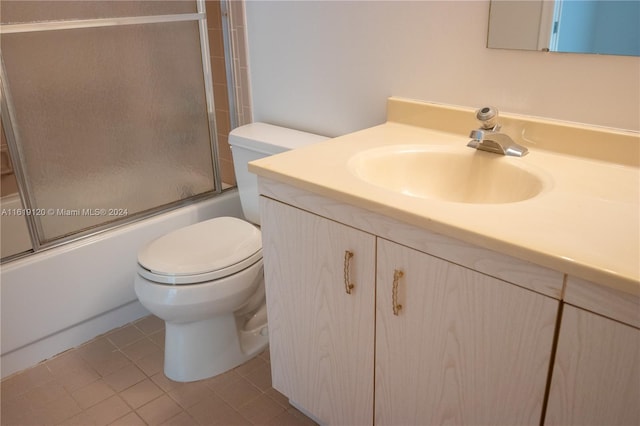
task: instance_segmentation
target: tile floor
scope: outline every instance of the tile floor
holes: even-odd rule
[[[23,425],[287,425],[315,425],[312,421],[290,405],[285,397],[271,387],[270,359],[268,350],[233,370],[210,379],[189,383],[172,382],[163,375],[164,322],[156,317],[149,316],[98,337],[85,344],[4,379],[1,384],[0,424],[4,426]]]

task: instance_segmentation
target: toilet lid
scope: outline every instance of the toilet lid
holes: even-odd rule
[[[219,278],[246,268],[261,258],[261,232],[257,227],[243,220],[231,217],[219,217],[182,228],[169,233],[153,241],[139,251],[138,263],[153,276],[155,281],[177,284],[181,283],[198,282]],[[193,280],[187,278],[194,275]]]

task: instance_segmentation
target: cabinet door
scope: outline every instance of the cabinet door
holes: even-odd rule
[[[640,425],[640,330],[618,322],[565,304],[562,315],[561,328],[553,373],[545,424],[550,425]]]
[[[283,393],[296,405],[323,423],[329,424],[370,425],[373,421],[373,361],[374,341],[375,237],[371,235],[275,201],[261,197],[261,214],[273,387]],[[345,279],[354,284],[351,294],[346,293]],[[354,254],[352,258],[345,259],[346,250]]]
[[[559,301],[379,238],[376,309],[375,424],[398,425],[454,424],[458,425],[495,424],[540,424],[542,409]],[[397,303],[402,305],[397,316],[393,314],[394,273],[397,269],[403,272],[403,277],[397,280]]]

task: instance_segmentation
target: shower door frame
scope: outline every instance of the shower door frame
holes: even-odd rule
[[[0,34],[18,33],[118,26],[191,21],[198,21],[199,36],[208,122],[214,189],[210,191],[149,209],[114,222],[109,222],[91,227],[47,242],[41,242],[39,236],[44,234],[39,222],[34,215],[28,214],[24,215],[32,246],[31,250],[4,257],[1,262],[8,261],[27,256],[74,241],[96,235],[117,227],[140,221],[159,214],[212,197],[222,192],[222,183],[219,163],[219,156],[211,64],[209,56],[209,46],[205,0],[195,0],[197,13],[140,16],[132,17],[101,18],[77,20],[11,24],[1,24]],[[18,190],[25,212],[33,211],[32,197],[26,177],[24,159],[21,150],[20,135],[13,126],[15,114],[3,57],[0,63],[0,109],[9,151],[16,179],[18,183]]]

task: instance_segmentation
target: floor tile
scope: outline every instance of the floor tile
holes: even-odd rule
[[[243,378],[225,387],[224,392],[216,392],[218,396],[219,396],[232,407],[236,409],[251,401],[261,395],[261,391]]]
[[[291,407],[291,406],[287,397],[278,391],[273,388],[271,388],[265,391],[266,396],[267,395],[275,401],[287,409]]]
[[[135,361],[135,363],[147,376],[151,376],[159,372],[163,371],[164,365],[164,355],[163,351],[157,351],[159,352],[154,352],[142,358]]]
[[[161,348],[164,348],[165,338],[165,333],[163,329],[152,334],[148,335],[148,337],[150,340]]]
[[[82,409],[86,409],[114,395],[114,390],[103,380],[98,380],[90,384],[73,392],[72,396]]]
[[[120,418],[109,424],[109,426],[145,426],[147,425],[135,412],[131,412],[126,415]]]
[[[162,426],[192,426],[197,424],[196,420],[190,415],[186,412],[182,411],[179,415],[173,417],[162,424]]]
[[[26,416],[32,409],[31,401],[26,396],[26,394],[22,394],[11,398],[8,398],[6,393],[2,393],[2,400],[0,406],[0,412],[2,424],[13,425],[18,425],[27,424]]]
[[[82,426],[97,425],[130,426],[155,425],[244,425],[259,424],[308,426],[316,424],[290,405],[287,398],[271,387],[270,359],[267,351],[235,369],[209,379],[188,383],[174,382],[163,374],[164,354],[164,322],[152,316],[143,319],[111,331],[77,348],[65,352],[34,367],[12,375],[1,382],[0,406],[2,426],[78,425]]]
[[[168,395],[182,407],[186,409],[193,405],[210,396],[212,392],[202,381],[197,382],[185,383],[168,392]]]
[[[135,411],[148,425],[158,425],[168,420],[183,411],[181,407],[173,400],[165,394],[141,407]]]
[[[151,315],[134,322],[133,325],[140,330],[146,335],[149,335],[164,329],[164,321],[161,319],[153,315]]]
[[[247,374],[244,379],[246,379],[263,392],[271,388],[272,379],[271,374],[271,370],[270,365],[265,363],[265,364]]]
[[[145,337],[145,335],[137,328],[132,324],[131,324],[115,330],[109,333],[105,336],[112,344],[119,348],[122,348],[135,342]]]
[[[72,392],[93,382],[99,379],[100,377],[96,370],[86,363],[85,365],[78,365],[73,369],[64,371],[56,374],[56,381],[65,387],[66,391]]]
[[[149,379],[145,379],[145,380],[136,384],[120,393],[121,397],[133,408],[137,408],[147,403],[163,394],[163,391]]]
[[[56,381],[51,381],[35,387],[31,389],[24,394],[25,397],[35,403],[44,404],[66,397],[68,394],[63,385]]]
[[[46,366],[54,376],[58,376],[64,374],[65,372],[88,366],[88,365],[81,356],[79,350],[69,350],[58,355],[46,361]]]
[[[166,377],[162,371],[161,371],[151,376],[151,380],[163,390],[163,391],[168,392],[177,387],[183,385],[183,383],[177,382],[170,379]]]
[[[95,423],[87,412],[83,411],[75,416],[65,420],[60,423],[61,426],[87,426],[94,425]]]
[[[104,337],[100,337],[79,347],[78,349],[78,353],[81,357],[87,361],[92,360],[99,360],[104,358],[112,352],[117,350],[116,346],[111,343],[108,339]]]
[[[115,395],[101,402],[86,410],[85,413],[92,422],[89,424],[102,425],[107,425],[122,417],[132,410],[118,395]]]
[[[239,413],[241,414],[253,424],[264,424],[287,410],[283,406],[277,403],[266,395],[263,394],[238,409]]]
[[[55,380],[49,369],[44,364],[40,364],[36,366],[15,374],[2,381],[1,390],[2,394],[18,395],[24,393],[37,386]]]
[[[264,424],[270,426],[313,426],[317,424],[298,411],[294,409],[295,410],[286,411],[273,418]]]
[[[249,424],[248,420],[243,417],[229,405],[216,395],[212,395],[206,399],[199,402],[186,411],[196,420],[199,425],[223,425],[242,424],[246,425]]]
[[[270,352],[268,346],[260,355],[259,353],[259,357],[263,359],[268,362],[270,362]]]
[[[135,364],[131,364],[104,377],[104,381],[113,389],[117,392],[122,391],[138,383],[147,378],[147,377]]]
[[[204,381],[209,388],[218,393],[223,393],[228,386],[240,380],[241,380],[241,376],[237,374],[235,370],[231,370],[224,373],[206,380]]]
[[[33,413],[37,415],[38,419],[38,422],[44,422],[41,424],[57,424],[82,412],[82,408],[77,403],[70,395],[66,395],[61,398],[41,404],[39,404],[33,408]]]
[[[159,347],[147,338],[144,338],[122,348],[121,347],[121,351],[131,360],[136,361],[145,357],[149,355],[154,354],[161,351],[161,348]]]
[[[105,376],[118,370],[131,363],[131,361],[110,342],[105,338],[101,338],[92,343],[80,348],[80,354],[85,361],[102,376]]]
[[[258,356],[252,359],[237,367],[235,370],[239,375],[244,376],[254,371],[267,365],[266,361]]]

